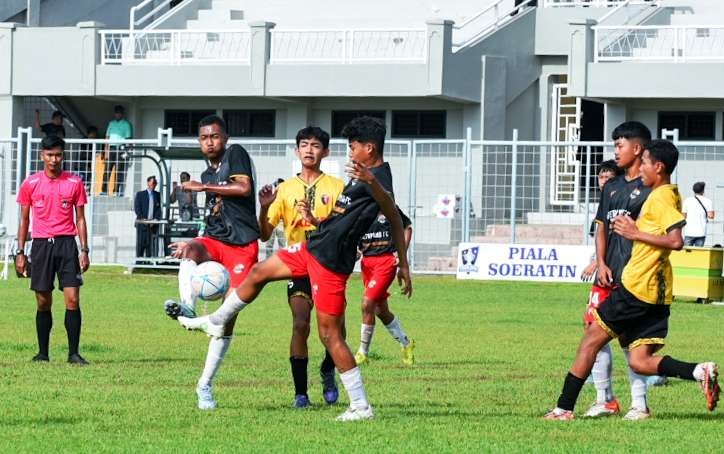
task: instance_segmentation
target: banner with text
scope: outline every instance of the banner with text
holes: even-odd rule
[[[502,280],[560,282],[580,282],[581,271],[590,263],[595,246],[507,244],[472,243],[460,243],[458,251],[457,274],[457,279]]]

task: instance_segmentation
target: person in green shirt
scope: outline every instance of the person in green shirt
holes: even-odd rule
[[[131,124],[125,117],[125,108],[119,104],[114,107],[114,119],[109,122],[106,129],[106,138],[112,142],[106,145],[104,154],[105,164],[105,172],[102,192],[110,194],[109,182],[113,169],[116,168],[116,181],[114,193],[119,196],[123,195],[126,165],[123,142],[133,137],[133,128]]]

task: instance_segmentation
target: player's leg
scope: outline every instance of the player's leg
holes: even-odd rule
[[[612,350],[609,343],[602,347],[596,356],[591,372],[594,387],[596,390],[596,402],[588,409],[584,415],[586,417],[598,417],[618,414],[620,411],[620,404],[613,394],[612,385]]]
[[[355,359],[358,365],[362,365],[368,363],[368,357],[375,326],[375,314],[376,310],[375,306],[375,302],[363,296],[361,305],[362,315],[362,319],[360,333],[360,344],[355,355]]]
[[[385,326],[390,335],[400,344],[402,353],[402,360],[405,365],[414,365],[415,361],[414,353],[415,343],[413,339],[409,338],[403,329],[399,318],[390,311],[387,298],[375,304],[376,313]]]
[[[196,296],[193,291],[191,284],[191,278],[198,264],[209,261],[213,259],[206,246],[203,242],[196,240],[191,240],[186,248],[179,264],[178,280],[179,302],[169,299],[164,303],[166,314],[174,320],[181,316],[192,318],[196,316]]]
[[[635,371],[631,365],[631,352],[627,345],[621,346],[626,358],[629,376],[631,399],[631,407],[629,411],[623,418],[627,420],[640,420],[650,417],[650,410],[648,406],[647,395],[648,387],[647,382],[648,376]]]
[[[289,282],[292,284],[291,292],[288,296],[288,301],[292,314],[292,335],[290,343],[290,355],[289,359],[295,391],[294,408],[306,408],[310,406],[308,394],[308,365],[309,359],[307,342],[310,330],[310,320],[312,304],[311,296],[298,290],[293,289],[295,279]]]

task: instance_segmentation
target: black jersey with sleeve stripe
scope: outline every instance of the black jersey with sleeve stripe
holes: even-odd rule
[[[373,196],[369,185],[365,183],[351,180],[337,200],[332,213],[319,225],[317,230],[311,233],[308,242],[308,250],[322,265],[331,270],[340,273],[348,274],[352,272],[356,261],[357,247],[361,239],[377,218],[380,208]],[[391,170],[388,163],[384,163],[380,166],[369,169],[383,188],[392,195],[393,191]]]
[[[651,192],[650,188],[644,186],[640,177],[628,181],[623,174],[608,181],[603,189],[596,217],[596,221],[603,226],[607,240],[605,263],[611,270],[615,284],[620,286],[623,269],[631,257],[633,242],[615,233],[610,227],[610,223],[616,216],[627,215],[636,221],[644,203]]]
[[[376,219],[372,224],[367,232],[363,236],[360,242],[359,248],[364,256],[374,256],[383,254],[396,252],[397,250],[391,235],[391,226],[389,221],[384,214],[379,213]],[[412,225],[410,219],[397,205],[397,209],[402,219],[403,229],[407,228]]]
[[[201,178],[204,184],[226,185],[232,183],[235,178],[244,176],[250,179],[251,191],[250,195],[245,197],[231,196],[223,196],[207,191],[206,203],[207,213],[205,235],[230,244],[243,245],[259,239],[260,233],[256,217],[255,189],[252,162],[246,150],[239,145],[235,144],[227,148],[217,168],[210,167],[202,173]]]

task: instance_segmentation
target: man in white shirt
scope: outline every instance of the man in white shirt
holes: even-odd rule
[[[686,199],[683,204],[682,211],[686,218],[686,224],[683,231],[684,235],[684,241],[686,246],[692,246],[703,247],[705,242],[706,232],[706,225],[709,219],[714,219],[715,214],[713,210],[713,206],[712,201],[704,196],[705,182],[696,182],[693,186],[694,196]]]

